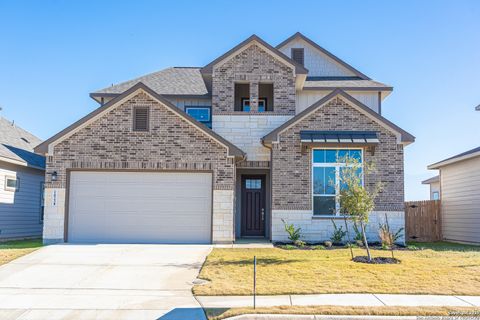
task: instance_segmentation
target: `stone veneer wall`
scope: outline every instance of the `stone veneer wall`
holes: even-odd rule
[[[235,82],[250,83],[250,98],[252,102],[252,110],[257,111],[257,105],[253,105],[253,100],[258,101],[258,83],[273,83],[274,100],[273,103],[275,113],[295,115],[295,76],[293,68],[286,65],[264,50],[256,44],[253,44],[221,64],[217,65],[213,67],[212,88],[212,110],[213,114],[225,112],[229,113],[234,112],[234,99],[235,95],[234,88]]]
[[[56,242],[64,240],[65,189],[66,185],[67,169],[98,169],[107,170],[111,169],[156,170],[196,170],[213,172],[214,204],[214,211],[213,221],[218,221],[217,214],[223,218],[222,229],[217,224],[212,238],[224,241],[233,241],[233,213],[234,199],[230,200],[230,208],[226,203],[225,193],[233,193],[235,185],[235,167],[233,159],[228,157],[227,148],[217,142],[210,137],[145,93],[140,92],[130,99],[89,125],[83,128],[54,147],[53,155],[47,155],[47,165],[46,172],[58,172],[58,180],[54,182],[50,180],[51,176],[47,174],[45,207],[44,242]],[[146,132],[132,132],[132,114],[134,106],[150,106],[150,130]],[[52,198],[56,189],[56,202],[54,206]],[[225,218],[231,214],[231,219]],[[220,208],[216,202],[220,201]],[[215,234],[216,229],[220,234]]]
[[[270,150],[262,145],[261,139],[266,135],[285,122],[289,120],[293,116],[287,115],[245,114],[239,115],[212,115],[212,129],[247,153],[247,157],[249,161],[270,161]]]
[[[365,184],[366,188],[372,188],[379,182],[383,183],[383,190],[378,196],[375,203],[376,207],[370,222],[369,235],[374,241],[377,236],[378,220],[387,212],[392,218],[389,222],[396,227],[403,227],[404,193],[403,145],[397,144],[397,137],[385,128],[337,97],[305,118],[283,132],[279,136],[279,142],[273,144],[272,155],[272,204],[273,226],[274,230],[272,240],[279,241],[286,238],[280,218],[284,217],[287,221],[301,227],[306,234],[306,241],[316,240],[320,241],[331,236],[332,226],[330,219],[323,220],[313,217],[311,181],[311,149],[302,154],[299,131],[304,130],[344,130],[377,131],[380,142],[377,146],[373,155],[370,151],[364,149],[364,162],[374,162],[377,171],[365,175]],[[342,220],[337,221],[343,224]]]
[[[272,241],[281,242],[288,242],[288,235],[285,231],[284,225],[282,219],[295,225],[295,227],[300,227],[302,231],[302,240],[309,242],[318,242],[329,241],[334,231],[332,220],[327,218],[316,219],[312,219],[312,214],[310,210],[300,210],[296,211],[288,210],[275,210],[271,213],[273,218],[272,225]],[[385,213],[390,227],[393,232],[405,227],[404,211],[373,211],[369,217],[369,222],[366,228],[366,233],[368,241],[375,242],[380,242],[378,231],[379,227],[379,223],[385,223]],[[348,229],[352,242],[355,235],[352,222],[347,220]],[[345,231],[345,223],[343,219],[334,219],[337,228],[341,226]],[[397,243],[404,244],[405,240],[405,233],[403,230],[401,238],[397,239]],[[346,241],[347,237],[343,240]]]

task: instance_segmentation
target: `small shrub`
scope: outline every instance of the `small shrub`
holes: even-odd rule
[[[283,245],[282,248],[286,250],[293,250],[297,249],[297,247],[293,245],[289,244],[285,245]]]
[[[381,240],[381,244],[383,249],[388,249],[402,236],[402,232],[404,229],[403,227],[398,230],[394,234],[393,230],[392,232],[388,223],[388,219],[386,218],[384,223],[380,223],[378,233],[379,231],[379,236]]]
[[[328,248],[332,247],[332,245],[333,245],[331,241],[325,241],[324,244],[325,247]]]
[[[358,248],[358,245],[354,243],[346,243],[345,246],[347,248]]]
[[[362,239],[357,240],[355,241],[357,246],[359,247],[363,247],[364,244]]]
[[[337,226],[335,223],[335,222],[332,218],[331,222],[332,221],[334,227],[334,231],[330,239],[333,243],[334,244],[340,244],[343,242],[343,238],[346,236],[347,232],[343,230],[343,228],[342,226],[338,227]]]
[[[292,243],[296,246],[302,248],[306,245],[306,242],[305,242],[301,240],[296,240]]]
[[[325,250],[325,246],[321,245],[314,245],[310,247],[314,250]]]
[[[293,242],[294,242],[300,239],[301,235],[301,228],[295,228],[293,224],[288,224],[283,218],[282,221],[284,224],[285,230],[288,234],[288,239]]]

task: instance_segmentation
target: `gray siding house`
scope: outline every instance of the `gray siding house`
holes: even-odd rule
[[[480,243],[480,168],[480,147],[473,149],[428,166],[428,169],[439,170],[439,189],[441,201],[442,234],[445,240],[469,243]]]
[[[0,117],[0,240],[27,238],[38,238],[42,236],[43,222],[43,198],[45,158],[33,152],[33,148],[41,142],[41,140],[5,118]]]
[[[331,238],[333,219],[342,219],[338,209],[339,173],[346,164],[339,160],[345,155],[356,157],[361,163],[375,162],[378,172],[362,175],[367,188],[381,181],[384,187],[371,214],[368,235],[371,240],[378,240],[378,225],[387,213],[392,229],[404,226],[404,147],[413,142],[414,137],[382,116],[382,103],[392,92],[392,87],[373,80],[300,33],[296,33],[275,47],[254,35],[202,67],[173,67],[93,92],[89,95],[100,104],[99,108],[39,145],[35,150],[47,156],[44,242],[182,243],[226,243],[241,238],[261,238],[273,241],[287,240],[282,219],[302,228],[304,241],[321,241]]]

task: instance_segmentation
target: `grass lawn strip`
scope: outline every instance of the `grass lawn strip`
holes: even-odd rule
[[[394,252],[396,258],[402,261],[398,264],[380,264],[376,265],[351,262],[350,250],[345,248],[326,250],[286,250],[278,248],[268,249],[214,249],[208,257],[200,273],[200,278],[211,281],[206,284],[194,287],[194,294],[199,295],[252,295],[253,257],[257,256],[257,294],[263,295],[331,293],[368,293],[466,295],[480,295],[480,247],[441,242],[432,244],[414,244],[419,250],[399,250]],[[371,250],[374,257],[389,257],[391,252],[384,250]],[[363,248],[355,248],[353,253],[357,256],[365,254]]]
[[[0,265],[7,263],[13,260],[30,253],[42,247],[42,243],[41,239],[34,239],[32,240],[20,240],[4,242],[0,242]]]
[[[225,309],[217,308],[205,309],[208,320],[218,320],[243,314],[292,314],[315,315],[347,315],[406,316],[449,316],[458,315],[471,316],[467,319],[471,319],[480,316],[480,308],[472,307],[385,307],[357,307],[335,306],[301,306],[295,307],[290,306],[288,307],[282,307],[260,308],[255,309],[251,308],[239,308]]]

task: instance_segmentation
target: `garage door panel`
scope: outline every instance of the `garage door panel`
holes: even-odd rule
[[[120,172],[81,172],[71,172],[69,196],[69,223],[68,240],[73,242],[154,243],[209,243],[211,235],[211,208],[212,178],[210,173]]]

